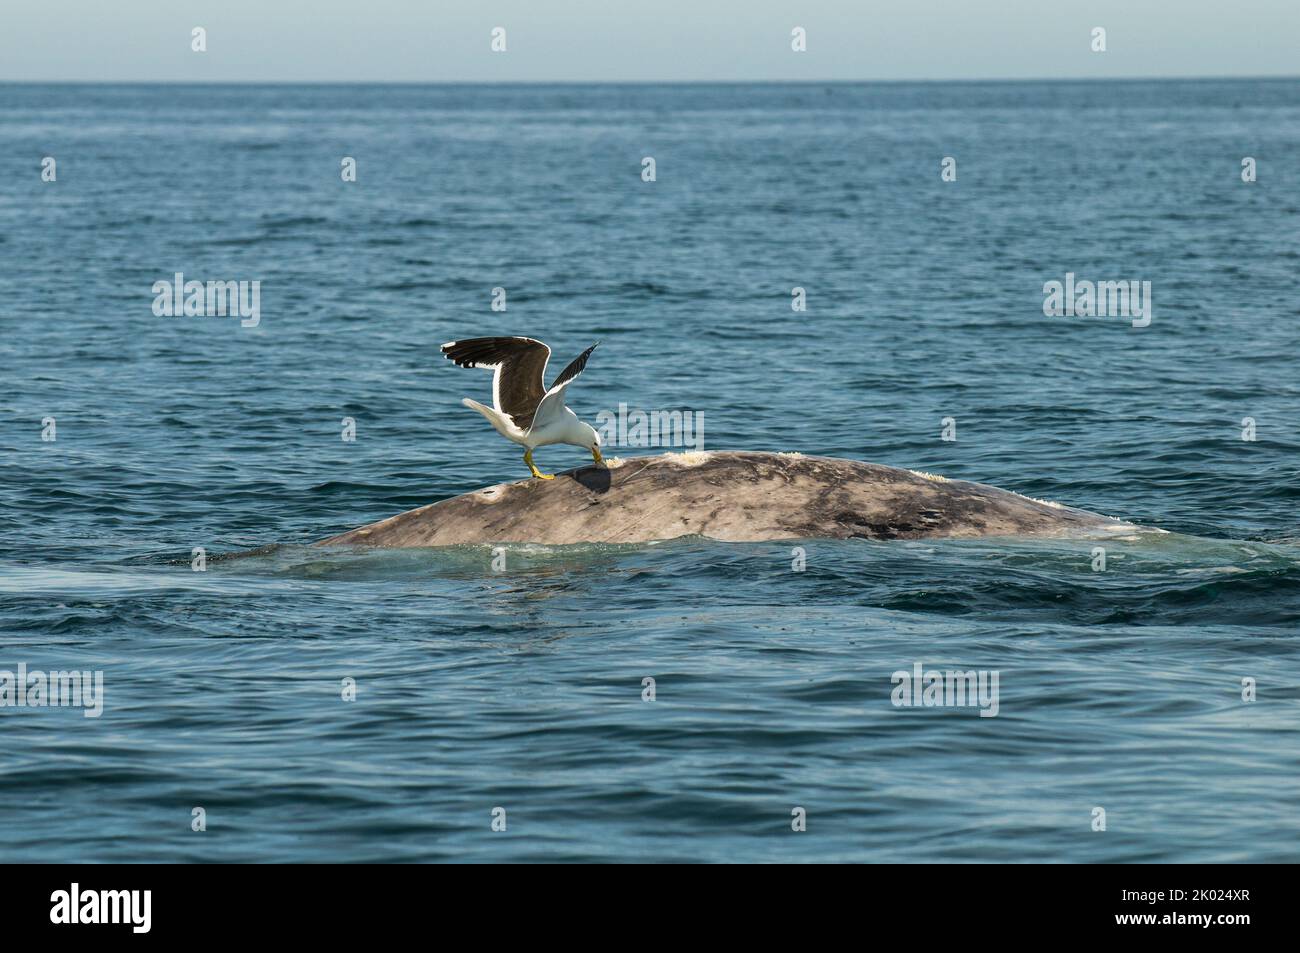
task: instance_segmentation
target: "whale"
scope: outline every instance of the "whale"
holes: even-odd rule
[[[381,547],[396,548],[525,543],[548,545],[649,543],[692,535],[725,542],[756,542],[792,539],[902,540],[1002,536],[1057,537],[1132,531],[1138,527],[1117,519],[1055,503],[1037,500],[993,486],[855,460],[789,453],[734,451],[699,451],[609,460],[605,466],[589,465],[557,474],[554,480],[531,479],[494,485],[426,505],[316,542],[316,547]]]

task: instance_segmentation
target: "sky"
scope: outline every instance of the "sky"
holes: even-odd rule
[[[1300,0],[1008,0],[581,0],[65,0],[45,2],[0,0],[0,81],[135,81],[646,82],[789,80],[902,80],[1300,75]],[[207,52],[190,50],[194,27],[206,29]],[[806,30],[807,52],[791,51],[791,30]],[[1094,27],[1106,29],[1106,52],[1091,51]],[[491,32],[504,27],[506,52],[491,51]]]

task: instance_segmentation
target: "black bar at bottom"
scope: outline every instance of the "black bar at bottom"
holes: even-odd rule
[[[455,873],[412,866],[230,866],[41,866],[5,868],[0,914],[7,942],[24,938],[129,941],[245,938],[341,941],[354,929],[396,937],[423,928],[486,927],[497,940],[513,927],[536,939],[541,929],[563,929],[567,941],[586,933],[611,939],[608,927],[624,923],[632,937],[669,939],[685,920],[701,918],[727,930],[782,921],[788,926],[847,927],[859,936],[931,936],[947,942],[984,935],[1079,938],[1130,934],[1181,941],[1197,936],[1229,943],[1280,934],[1292,871],[1284,866],[897,866],[830,870],[809,868],[711,871],[620,868],[600,871],[598,883],[585,883],[588,871],[466,868]],[[692,887],[694,875],[708,879]]]

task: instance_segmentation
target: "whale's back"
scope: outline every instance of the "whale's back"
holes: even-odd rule
[[[423,507],[320,541],[321,546],[411,547],[501,543],[640,543],[695,534],[732,543],[803,538],[905,539],[994,536],[1057,536],[1122,525],[1098,514],[1034,500],[984,484],[950,480],[902,469],[844,459],[788,454],[727,451],[673,454],[628,459],[608,469],[592,465],[562,473],[554,481],[530,480],[493,486]]]

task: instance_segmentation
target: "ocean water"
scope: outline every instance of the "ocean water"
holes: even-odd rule
[[[102,671],[103,714],[64,708],[0,708],[0,861],[1300,861],[1300,297],[1300,81],[730,86],[0,86],[0,669]],[[569,403],[587,419],[619,407],[703,413],[705,448],[782,450],[862,459],[989,483],[1167,530],[1110,541],[1099,572],[1088,539],[726,544],[690,538],[645,546],[509,547],[500,573],[488,548],[359,553],[306,550],[312,540],[526,472],[518,453],[458,399],[488,399],[490,377],[442,361],[441,341],[503,332],[544,338],[562,361],[601,340]],[[1153,321],[1043,315],[1043,285],[1070,272],[1082,279],[1151,281]],[[179,272],[194,280],[260,280],[260,318],[155,316],[151,286]],[[895,707],[891,673],[924,669],[998,672],[997,717],[966,707]],[[581,450],[548,447],[537,458],[548,471],[583,464]],[[341,181],[342,157],[357,160],[357,182]],[[1258,181],[1242,182],[1242,157],[1256,159]],[[943,157],[957,159],[957,181],[940,180]],[[807,312],[791,311],[793,287],[806,289]],[[270,545],[249,560],[215,557]]]

